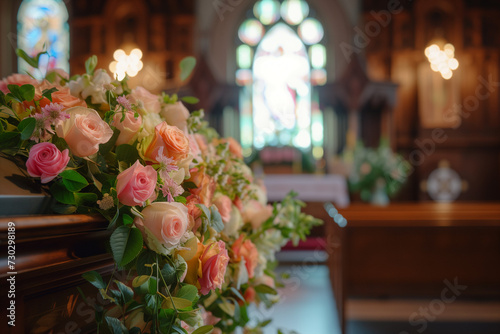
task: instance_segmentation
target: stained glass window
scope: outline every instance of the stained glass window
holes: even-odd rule
[[[236,83],[241,86],[240,97],[240,127],[241,141],[245,156],[249,156],[254,149],[259,150],[269,146],[292,146],[311,153],[317,159],[323,158],[323,114],[319,108],[318,95],[315,87],[326,84],[327,78],[326,66],[327,62],[327,52],[323,44],[324,38],[323,26],[313,15],[307,3],[301,0],[263,0],[255,2],[252,13],[255,18],[247,18],[242,24],[238,32],[239,43],[236,49],[236,59],[238,67],[236,73]]]
[[[42,77],[48,69],[59,68],[69,72],[69,39],[68,12],[63,0],[24,0],[19,9],[17,18],[18,22],[17,30],[18,34],[17,39],[18,47],[26,51],[28,55],[34,56],[45,49],[49,55],[43,55],[40,59],[40,71],[35,70],[22,59],[18,57],[18,69],[20,73],[29,73],[38,78]]]

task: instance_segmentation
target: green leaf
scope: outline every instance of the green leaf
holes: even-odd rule
[[[181,81],[185,81],[191,74],[196,64],[196,60],[194,57],[190,56],[185,58],[181,60],[180,65],[180,71],[181,69],[180,77]]]
[[[62,181],[64,185],[69,191],[73,192],[77,192],[89,185],[88,181],[79,173],[74,170],[65,170],[59,175],[62,177]]]
[[[98,272],[94,271],[90,271],[83,274],[82,277],[92,284],[94,286],[99,289],[105,289],[106,287],[106,285],[103,280],[101,276]]]
[[[76,204],[74,193],[67,190],[61,183],[57,182],[51,186],[50,191],[53,197],[59,202],[65,204]]]
[[[2,132],[4,133],[0,133],[0,148],[9,148],[18,147],[20,144],[19,140],[20,136],[21,135],[17,132]]]
[[[276,295],[278,294],[276,290],[269,286],[267,285],[262,284],[255,286],[255,288],[254,288],[256,292],[261,293],[267,294]]]
[[[176,309],[184,309],[192,306],[192,301],[186,299],[175,297],[167,297],[169,298],[163,300],[162,305],[162,309],[163,307],[170,308],[174,308],[173,306],[174,304]],[[173,300],[173,305],[172,303]]]
[[[182,101],[187,103],[190,104],[197,104],[199,101],[199,99],[195,97],[189,96],[185,97],[182,97],[181,99]]]
[[[35,94],[35,90],[34,86],[29,84],[25,84],[20,87],[20,93],[22,97],[25,101],[32,101],[34,98]]]
[[[212,325],[206,325],[201,327],[200,327],[193,332],[191,333],[194,334],[209,334],[213,332],[214,328]]]
[[[96,203],[98,199],[98,196],[94,193],[76,193],[74,194],[77,205],[80,205],[84,203]]]
[[[235,288],[234,287],[230,287],[230,289],[241,301],[246,302],[246,301],[239,291]]]
[[[156,256],[154,252],[147,249],[146,248],[139,256],[136,263],[136,268],[138,275],[151,275],[151,264],[156,262]],[[149,267],[145,266],[149,264]]]
[[[184,285],[178,292],[176,296],[176,297],[185,299],[189,300],[193,302],[196,298],[198,295],[198,289],[193,285],[187,284],[189,285]]]
[[[157,279],[153,277],[152,276],[148,282],[148,290],[149,294],[154,295],[156,295],[158,286]]]
[[[126,225],[132,225],[134,220],[130,215],[124,214],[123,217],[123,224]]]
[[[121,295],[118,299],[120,299],[121,305],[127,304],[130,300],[131,301],[134,295],[134,293],[132,289],[118,280],[114,280],[115,284],[117,284],[117,286],[119,290]]]
[[[226,300],[224,298],[223,302],[218,304],[219,308],[224,312],[232,317],[234,316],[235,312],[235,305],[234,305]]]
[[[174,198],[174,201],[177,202],[184,204],[188,203],[187,202],[187,199],[183,196],[178,196]]]
[[[136,288],[142,285],[147,282],[150,278],[150,276],[146,275],[142,275],[134,278],[132,282],[132,286]]]
[[[98,60],[96,55],[93,55],[86,60],[85,65],[86,73],[89,75],[93,75],[94,73],[94,71],[97,65]]]
[[[32,117],[28,117],[21,121],[18,126],[18,129],[21,133],[21,140],[25,140],[29,139],[32,135],[36,125],[36,119]]]
[[[221,216],[216,206],[214,205],[212,205],[210,209],[211,214],[210,223],[213,228],[218,232],[221,232],[224,228],[224,224],[223,224]]]
[[[53,203],[55,204],[51,206],[51,209],[55,212],[59,214],[63,214],[65,215],[72,214],[77,211],[77,206],[58,203]]]
[[[120,226],[113,232],[110,239],[110,243],[113,255],[115,261],[119,266],[123,266],[127,264],[133,260],[140,252],[143,246],[143,240],[141,232],[135,228],[131,228],[127,226]]]
[[[123,144],[118,146],[117,145],[116,152],[117,160],[126,162],[130,165],[134,164],[136,161],[140,159],[140,157],[136,147],[133,146],[128,144]]]
[[[113,127],[112,126],[113,131],[113,135],[108,142],[99,145],[99,151],[102,156],[104,156],[109,152],[110,152],[113,147],[114,147],[118,137],[120,135],[120,131],[117,129]]]
[[[210,213],[210,209],[208,209],[205,205],[201,204],[196,204],[197,207],[201,209],[204,215],[207,219],[210,219],[211,215]]]
[[[167,285],[171,285],[176,283],[177,281],[176,271],[174,267],[167,263],[166,263],[161,270],[161,273]]]
[[[31,66],[35,68],[38,68],[38,60],[29,56],[24,50],[18,48],[17,50],[16,48],[16,55],[24,60]]]
[[[105,318],[109,328],[113,334],[128,334],[128,330],[126,328],[121,322],[119,319],[112,317],[106,316]]]
[[[47,98],[48,99],[52,102],[52,93],[53,93],[59,90],[55,87],[52,88],[43,90],[42,95],[42,96]],[[54,71],[53,73],[55,73]]]

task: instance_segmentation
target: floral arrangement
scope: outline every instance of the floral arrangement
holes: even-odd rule
[[[163,94],[155,95],[141,87],[129,89],[126,77],[123,81],[114,80],[104,69],[96,69],[97,59],[94,55],[86,63],[86,74],[71,77],[59,70],[48,71],[41,82],[25,74],[14,74],[0,81],[0,152],[3,157],[16,161],[29,177],[37,179],[56,201],[53,210],[59,213],[98,213],[108,219],[111,233],[109,244],[117,270],[125,269],[128,274],[126,280],[106,279],[94,271],[85,274],[84,278],[97,288],[109,305],[95,305],[98,332],[125,333],[232,333],[238,328],[244,328],[246,333],[258,333],[269,321],[252,323],[248,310],[250,304],[262,304],[269,307],[278,300],[276,288],[279,281],[273,270],[276,266],[275,253],[290,240],[296,243],[307,235],[312,226],[320,224],[319,220],[300,212],[303,203],[290,194],[280,203],[268,205],[264,187],[254,178],[250,169],[244,164],[240,145],[233,138],[221,138],[203,119],[203,110],[190,113],[181,101],[197,103],[197,98]],[[196,61],[191,57],[181,61],[181,78],[187,78]],[[19,49],[18,54],[34,67],[38,67],[38,56],[32,58]]]
[[[375,204],[388,204],[388,199],[387,195],[392,196],[398,192],[406,180],[410,169],[409,163],[400,155],[393,153],[386,140],[382,140],[378,148],[374,149],[365,147],[361,142],[357,144],[356,148],[351,152],[344,154],[344,159],[352,161],[349,177],[348,178],[350,190],[355,193],[359,192],[362,200],[366,201],[370,201]]]

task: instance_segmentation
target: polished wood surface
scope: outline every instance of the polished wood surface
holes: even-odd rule
[[[455,203],[451,204],[429,203],[410,203],[408,204],[392,204],[386,207],[377,207],[364,204],[354,204],[338,211],[348,220],[347,226],[341,227],[330,220],[326,224],[327,241],[331,279],[341,323],[344,324],[349,315],[346,311],[346,305],[351,298],[439,298],[441,292],[446,286],[444,282],[457,280],[458,284],[467,286],[460,296],[460,300],[500,300],[500,216],[500,203]]]
[[[83,333],[92,332],[95,328],[94,311],[79,295],[77,287],[81,288],[90,302],[99,300],[98,291],[83,280],[82,274],[93,269],[104,275],[109,275],[113,269],[113,262],[107,251],[106,244],[110,234],[107,228],[107,221],[99,216],[76,215],[58,216],[36,216],[0,218],[0,245],[2,259],[0,281],[3,296],[7,296],[9,272],[15,271],[16,327],[7,328],[7,322],[3,320],[0,328],[2,333]],[[15,261],[15,270],[7,268],[7,234],[9,222],[14,222],[16,228]]]

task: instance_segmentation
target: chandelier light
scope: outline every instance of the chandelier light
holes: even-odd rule
[[[131,77],[135,77],[142,68],[144,63],[141,60],[143,54],[141,50],[137,48],[131,50],[130,54],[127,55],[125,51],[121,49],[116,50],[113,55],[114,61],[110,63],[109,67],[110,71],[114,73],[116,80],[123,80],[126,74]]]
[[[449,43],[445,44],[442,50],[437,44],[433,44],[429,46],[425,49],[425,54],[430,64],[431,69],[436,72],[440,72],[441,76],[446,80],[450,79],[453,75],[453,71],[457,69],[459,65],[458,59],[454,58],[454,53],[455,49],[453,45]]]

